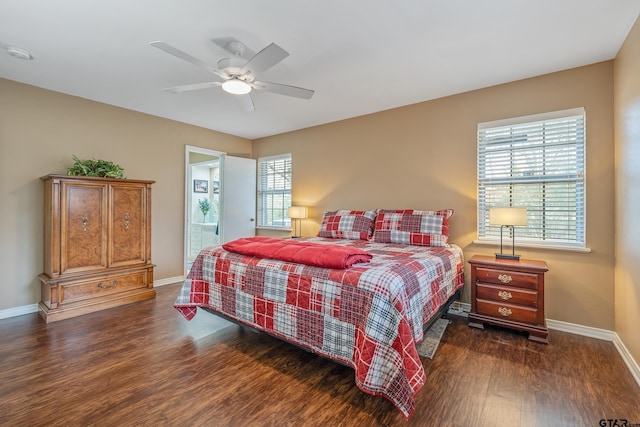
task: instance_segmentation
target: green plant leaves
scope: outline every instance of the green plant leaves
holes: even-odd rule
[[[210,201],[206,198],[202,199],[198,199],[198,201],[199,207],[203,214],[203,215],[207,216],[206,215],[209,211],[211,209],[211,205]]]
[[[110,161],[92,159],[86,160],[82,160],[73,154],[74,165],[67,169],[67,175],[74,176],[87,176],[100,177],[117,178],[122,179],[126,178],[124,174],[124,169],[118,165]]]

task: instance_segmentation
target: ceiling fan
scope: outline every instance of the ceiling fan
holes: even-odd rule
[[[232,38],[226,39],[213,39],[214,43],[218,44],[234,56],[219,60],[216,68],[162,41],[156,41],[149,43],[154,47],[193,64],[211,73],[216,77],[216,81],[172,87],[163,89],[169,92],[176,93],[203,89],[220,86],[225,91],[236,96],[240,102],[241,108],[245,111],[254,111],[255,107],[249,92],[253,90],[260,90],[309,100],[314,94],[313,90],[287,85],[256,80],[257,75],[279,63],[290,54],[273,42],[255,55],[244,44]]]

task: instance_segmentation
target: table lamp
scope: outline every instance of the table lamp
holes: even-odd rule
[[[308,217],[308,208],[301,206],[292,206],[288,208],[288,217],[292,219],[293,231],[293,238],[301,237],[301,219],[304,219]]]
[[[521,255],[515,255],[515,239],[514,226],[527,226],[527,213],[526,208],[519,208],[508,207],[504,208],[489,208],[489,221],[490,225],[500,225],[500,254],[496,253],[496,258],[501,259],[519,260]],[[510,228],[512,239],[512,254],[505,254],[503,251],[503,228]]]

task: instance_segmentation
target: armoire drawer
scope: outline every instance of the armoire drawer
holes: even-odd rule
[[[147,287],[148,283],[146,271],[135,272],[126,275],[116,276],[106,276],[88,281],[81,281],[66,283],[60,285],[60,303],[64,304],[86,299],[104,296],[135,289]]]

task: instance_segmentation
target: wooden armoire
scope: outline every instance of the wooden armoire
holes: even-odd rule
[[[48,175],[41,178],[45,182],[44,271],[39,277],[41,284],[40,314],[47,323],[155,297],[153,286],[153,265],[151,261],[151,186],[155,181],[70,176],[64,175]]]

